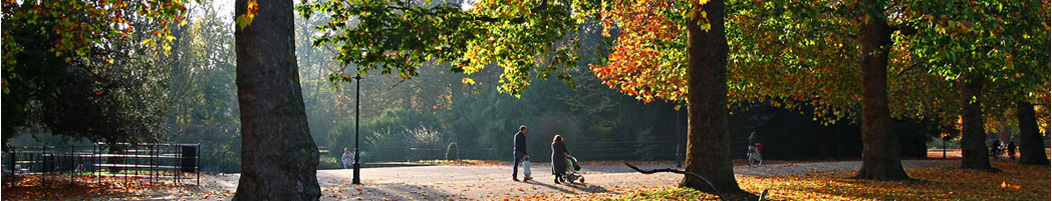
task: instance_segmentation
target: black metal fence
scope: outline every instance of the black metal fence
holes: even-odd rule
[[[567,144],[568,149],[578,160],[587,161],[622,160],[645,161],[675,161],[684,159],[685,146],[677,142],[579,142]],[[447,148],[443,147],[384,146],[383,146],[381,147],[370,147],[362,150],[362,161],[368,162],[391,161],[397,161],[408,162],[424,160],[445,160]],[[471,147],[465,146],[458,149],[460,159],[491,160],[510,160],[512,150],[490,147]],[[550,148],[540,150],[531,150],[530,153],[537,157],[534,161],[547,161],[551,153]]]
[[[116,177],[128,179],[134,178],[145,179],[151,182],[169,180],[179,183],[185,181],[196,179],[195,184],[200,184],[200,144],[129,144],[125,143],[111,144],[99,144],[88,146],[25,146],[11,147],[3,153],[3,174],[20,178],[36,176],[40,177],[40,183],[56,182],[57,179],[68,178],[72,181],[78,176],[93,178],[97,181],[104,177]],[[196,178],[188,175],[186,173],[196,174]]]

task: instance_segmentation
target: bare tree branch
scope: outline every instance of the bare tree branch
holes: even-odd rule
[[[626,162],[622,160],[622,163],[635,171],[639,172],[643,174],[651,174],[661,172],[668,172],[693,176],[700,179],[704,181],[714,190],[716,195],[720,198],[720,200],[726,201],[726,199],[722,196],[717,188],[708,180],[701,176],[697,174],[692,172],[675,169],[669,168],[662,169],[642,170],[637,167]]]

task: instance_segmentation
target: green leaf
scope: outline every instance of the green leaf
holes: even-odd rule
[[[252,23],[253,19],[252,17],[248,17],[244,15],[239,15],[235,21],[237,25],[238,25],[240,29],[243,29]]]

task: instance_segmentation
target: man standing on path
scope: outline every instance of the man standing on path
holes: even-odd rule
[[[514,158],[512,179],[515,181],[520,181],[517,179],[518,167],[524,157],[527,156],[525,141],[525,134],[527,129],[525,125],[521,125],[518,132],[514,135],[514,148],[513,152]]]

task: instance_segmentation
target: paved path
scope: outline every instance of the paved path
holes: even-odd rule
[[[384,199],[399,200],[483,200],[509,198],[534,195],[592,193],[610,193],[632,188],[666,186],[676,183],[682,176],[668,174],[646,175],[636,173],[622,165],[583,166],[587,184],[566,185],[553,183],[551,174],[548,166],[536,165],[532,169],[536,181],[526,182],[518,182],[510,180],[511,167],[503,166],[443,166],[368,168],[362,170],[364,185],[350,185],[352,170],[318,170],[318,178],[323,190],[322,200],[380,200]],[[846,161],[842,162],[785,162],[757,167],[735,166],[735,172],[740,175],[762,176],[761,177],[814,172],[857,169],[862,163],[858,161]],[[229,174],[203,177],[201,187],[189,193],[171,195],[159,199],[180,199],[229,200],[231,195],[226,193],[236,190],[238,174]],[[940,165],[959,163],[955,160],[909,160],[903,162],[905,167]],[[664,165],[640,165],[643,169],[672,167],[671,163]]]

